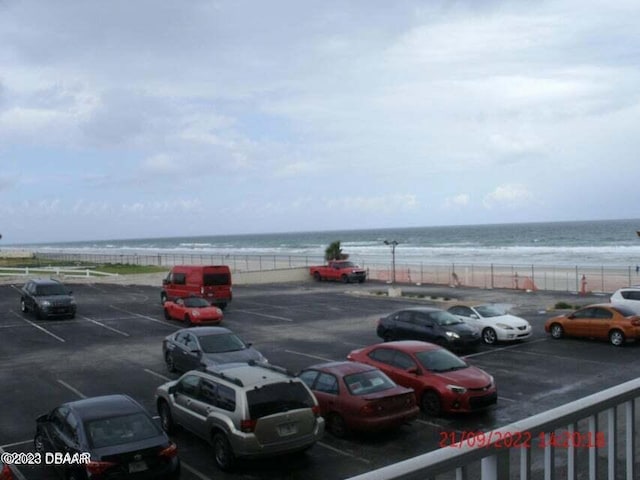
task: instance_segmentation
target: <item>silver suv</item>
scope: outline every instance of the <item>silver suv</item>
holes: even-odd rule
[[[304,382],[288,373],[284,369],[267,364],[251,362],[247,363],[233,363],[210,367],[205,371],[190,371],[175,381],[169,382],[157,388],[156,395],[157,407],[163,429],[168,433],[172,433],[176,426],[181,426],[211,443],[213,447],[214,459],[219,468],[226,471],[232,470],[238,457],[256,458],[306,450],[322,437],[324,430],[324,420],[320,417],[317,400]]]
[[[623,305],[628,307],[633,310],[638,314],[640,314],[640,287],[636,286],[631,286],[633,287],[628,287],[619,289],[610,297],[610,301],[612,304]]]

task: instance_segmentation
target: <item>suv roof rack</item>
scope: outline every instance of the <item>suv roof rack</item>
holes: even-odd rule
[[[292,372],[287,369],[283,367],[277,366],[267,362],[258,361],[254,360],[250,360],[247,362],[249,366],[253,366],[260,367],[282,374],[292,377],[295,376]]]
[[[231,376],[220,371],[212,369],[216,367],[207,367],[205,370],[206,373],[219,378],[225,380],[229,381],[240,387],[244,387],[243,382],[239,378]]]

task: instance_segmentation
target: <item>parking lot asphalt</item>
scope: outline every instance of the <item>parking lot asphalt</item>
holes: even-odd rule
[[[396,431],[377,435],[357,435],[340,440],[327,433],[320,443],[305,454],[278,459],[242,462],[237,472],[230,474],[216,470],[208,444],[181,430],[174,437],[183,466],[182,479],[335,479],[348,477],[436,449],[443,432],[488,431],[637,377],[640,360],[640,345],[632,344],[617,349],[606,342],[573,339],[551,340],[543,330],[544,321],[553,314],[547,309],[560,300],[583,305],[607,300],[601,297],[584,298],[569,294],[416,286],[406,288],[416,297],[391,298],[378,294],[386,289],[385,285],[302,284],[234,286],[234,300],[225,312],[223,324],[251,342],[273,363],[295,371],[319,362],[344,359],[351,350],[380,342],[374,331],[379,317],[405,306],[420,304],[443,306],[454,300],[511,304],[512,312],[530,321],[534,332],[531,339],[520,343],[482,346],[466,355],[466,360],[495,376],[499,394],[498,405],[484,413],[431,418],[421,414],[420,418]],[[183,325],[163,319],[158,287],[99,284],[70,284],[78,303],[78,316],[72,320],[38,320],[19,311],[19,285],[0,285],[0,372],[3,406],[0,412],[0,448],[12,452],[31,452],[36,417],[66,401],[112,393],[128,393],[155,415],[154,394],[156,386],[179,376],[167,372],[161,353],[162,339]],[[28,480],[45,480],[57,478],[49,467],[21,466],[18,471]]]

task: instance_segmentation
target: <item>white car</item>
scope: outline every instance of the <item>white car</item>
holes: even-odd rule
[[[623,288],[617,290],[610,298],[610,302],[613,304],[626,306],[634,311],[638,314],[640,314],[640,287],[636,286],[631,287]]]
[[[522,340],[530,337],[532,333],[532,329],[530,323],[525,319],[506,313],[494,305],[486,304],[472,306],[456,305],[451,307],[447,310],[469,324],[477,327],[481,330],[484,343],[489,344],[494,344],[500,341],[511,341]]]

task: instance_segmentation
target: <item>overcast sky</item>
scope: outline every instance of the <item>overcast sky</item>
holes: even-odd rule
[[[0,230],[5,244],[73,240],[568,220],[640,218],[640,3],[636,1],[444,1],[108,0],[0,0]]]

